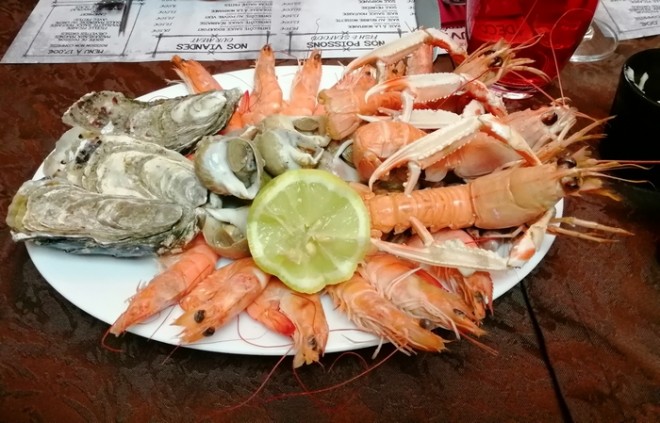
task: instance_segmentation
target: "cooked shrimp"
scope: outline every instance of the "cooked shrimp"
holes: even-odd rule
[[[416,349],[439,352],[445,350],[445,341],[434,333],[422,327],[419,320],[409,316],[383,297],[361,276],[357,274],[347,281],[336,285],[331,285],[325,288],[336,305],[344,312],[355,325],[362,329],[375,334],[390,341],[402,352],[409,353]]]
[[[223,325],[241,312],[260,295],[265,288],[270,276],[259,269],[252,258],[244,258],[233,262],[217,270],[208,276],[215,282],[215,292],[211,297],[208,292],[203,295],[210,296],[208,300],[198,305],[193,300],[194,307],[186,311],[174,321],[175,325],[184,326],[180,338],[183,343],[191,343],[200,339],[204,336],[211,336],[217,328]],[[193,288],[191,295],[198,295]],[[208,284],[204,282],[203,289],[207,288]],[[182,303],[186,303],[185,299]]]
[[[174,64],[174,70],[179,77],[183,80],[191,93],[201,93],[214,90],[221,90],[222,88],[219,82],[198,62],[194,60],[186,60],[175,54],[170,61]]]
[[[243,116],[243,120],[246,125],[253,125],[258,123],[267,116],[279,113],[282,106],[283,98],[283,94],[279,84],[275,69],[275,54],[270,45],[266,44],[261,50],[256,62],[254,77],[253,89],[250,94],[248,110]]]
[[[566,195],[575,195],[585,191],[597,191],[601,188],[598,179],[602,171],[622,167],[622,164],[591,161],[584,166],[579,166],[564,160],[560,164],[552,163],[529,167],[515,167],[483,176],[463,185],[432,188],[414,191],[410,194],[394,193],[379,195],[363,194],[371,216],[372,228],[385,233],[394,230],[399,233],[411,227],[411,218],[417,219],[432,231],[443,228],[464,228],[475,226],[484,229],[500,229],[520,226],[540,216]]]
[[[124,332],[128,327],[141,322],[160,311],[175,304],[202,280],[214,271],[219,256],[204,242],[203,238],[197,238],[191,247],[181,253],[177,261],[171,265],[164,271],[156,276],[145,286],[138,291],[131,299],[128,307],[110,327],[109,332],[117,336]]]
[[[327,119],[326,128],[328,134],[332,139],[341,140],[353,133],[363,122],[361,115],[372,115],[378,112],[379,108],[399,109],[401,105],[400,94],[388,92],[374,95],[366,102],[365,97],[366,92],[377,83],[371,67],[365,66],[343,76],[333,87],[321,90],[318,96],[318,100],[325,110]]]
[[[322,72],[322,63],[320,50],[315,49],[310,52],[309,58],[300,66],[293,80],[288,101],[284,103],[280,112],[282,114],[293,116],[310,116],[314,114],[317,106],[317,97],[321,80]]]
[[[246,310],[251,317],[260,322],[270,329],[274,331],[293,338],[295,355],[293,362],[294,368],[314,362],[318,362],[323,354],[327,342],[329,331],[319,294],[305,294],[294,292],[276,278],[271,278],[265,289]]]
[[[469,333],[476,335],[481,335],[485,332],[475,324],[476,317],[472,310],[462,300],[459,296],[441,288],[439,284],[423,270],[410,262],[405,261],[389,254],[380,253],[366,257],[364,265],[360,267],[359,273],[375,287],[377,291],[394,304],[415,318],[422,319],[434,327],[440,327],[454,331],[459,335]]]

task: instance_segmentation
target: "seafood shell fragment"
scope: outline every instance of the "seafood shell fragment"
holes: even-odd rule
[[[68,133],[58,142],[55,149],[44,162],[44,172],[46,177],[63,177],[89,191],[101,194],[130,196],[148,199],[157,199],[171,201],[192,208],[203,205],[207,202],[208,192],[196,176],[193,163],[179,153],[153,143],[139,141],[125,135],[97,135],[81,132],[77,138]]]
[[[258,149],[265,161],[265,168],[270,174],[275,176],[283,173],[287,170],[303,168],[313,168],[317,166],[324,152],[324,148],[330,141],[329,137],[321,135],[310,135],[293,130],[282,128],[272,128],[263,131],[255,137],[255,143]]]
[[[152,142],[177,151],[190,150],[203,136],[214,134],[223,128],[233,113],[242,93],[238,88],[229,90],[218,90],[168,99],[161,99],[148,102],[127,98],[121,92],[105,91],[88,93],[71,106],[63,115],[62,121],[71,126],[77,126],[104,134],[127,134],[139,139]]]
[[[130,257],[177,252],[198,233],[198,213],[196,209],[165,201],[91,193],[61,178],[26,181],[19,189],[8,209],[7,224],[11,228],[14,241],[32,241],[37,244],[52,247],[79,254],[101,254],[122,257]]]
[[[208,245],[220,256],[232,259],[237,259],[250,256],[250,253],[246,235],[249,206],[233,208],[214,209],[207,207],[205,208],[206,214],[202,228],[203,235]]]

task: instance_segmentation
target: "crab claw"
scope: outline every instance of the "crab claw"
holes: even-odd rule
[[[420,28],[394,41],[383,45],[374,49],[369,53],[355,59],[349,63],[345,69],[345,73],[348,73],[363,66],[377,62],[378,66],[385,66],[399,61],[415,51],[419,47],[423,44],[428,44],[442,48],[446,50],[457,64],[461,63],[467,58],[467,54],[464,48],[451,39],[449,35],[435,28]]]

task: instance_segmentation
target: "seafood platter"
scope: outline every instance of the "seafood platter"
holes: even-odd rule
[[[564,99],[549,101],[546,106],[509,113],[491,86],[507,72],[528,71],[529,60],[515,57],[516,50],[501,41],[468,55],[437,29],[422,29],[342,66],[325,66],[316,50],[297,66],[275,66],[274,53],[267,44],[261,51],[254,68],[212,76],[201,64],[175,56],[171,63],[183,82],[134,99],[117,92],[102,91],[85,94],[62,115],[69,128],[32,179],[19,187],[6,216],[14,241],[26,243],[31,258],[46,280],[74,305],[111,325],[103,339],[129,332],[166,343],[215,352],[263,355],[293,355],[294,367],[319,361],[323,354],[391,343],[404,353],[445,350],[445,339],[488,339],[487,319],[496,299],[517,284],[543,259],[558,233],[599,242],[627,231],[562,215],[563,197],[587,193],[608,195],[601,181],[606,171],[622,165],[590,158],[588,141],[599,138],[600,122],[582,115]],[[458,65],[453,73],[432,73],[434,45],[447,49]]]

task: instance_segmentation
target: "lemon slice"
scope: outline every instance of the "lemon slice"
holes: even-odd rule
[[[292,289],[304,293],[318,292],[327,285],[343,282],[352,276],[359,262],[365,255],[370,242],[370,224],[368,211],[357,192],[341,179],[328,172],[320,170],[302,169],[288,171],[276,177],[263,188],[254,200],[248,216],[247,237],[251,253],[258,266],[264,271],[276,276]]]

